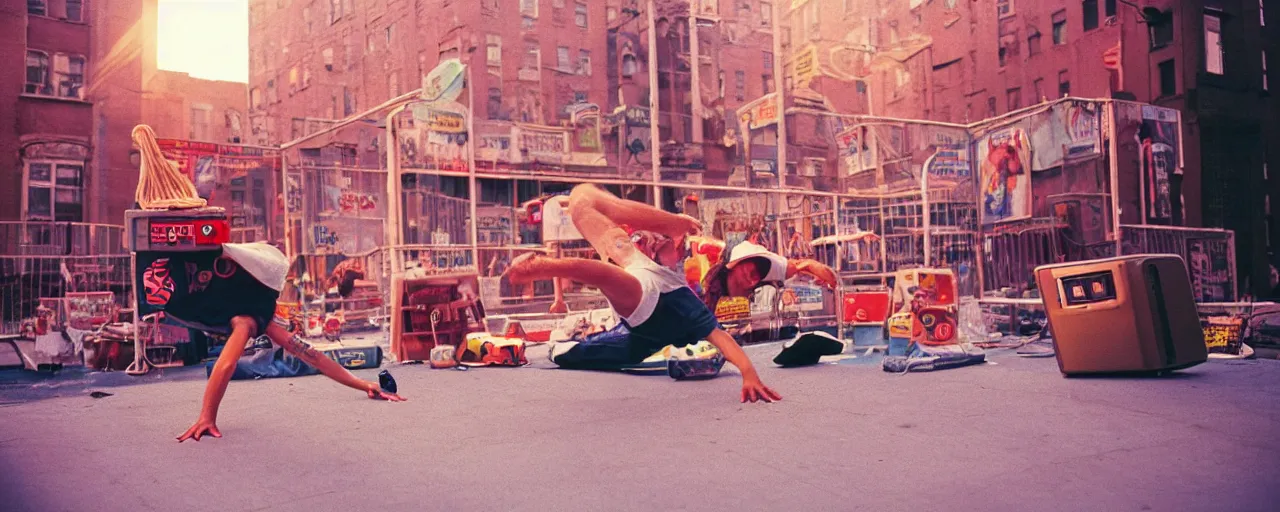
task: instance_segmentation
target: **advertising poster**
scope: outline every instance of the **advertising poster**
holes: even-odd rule
[[[1182,172],[1179,159],[1178,120],[1177,111],[1153,106],[1142,106],[1142,123],[1138,128],[1137,134],[1140,154],[1140,168],[1144,182],[1143,198],[1147,222],[1162,223],[1172,222],[1173,210],[1171,191],[1171,176]]]
[[[977,158],[981,171],[982,224],[988,225],[1000,222],[1028,218],[1031,214],[1029,169],[1032,151],[1026,134],[1021,128],[1008,128],[988,135],[977,142]]]

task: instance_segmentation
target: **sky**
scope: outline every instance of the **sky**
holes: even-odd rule
[[[246,82],[248,77],[248,0],[159,0],[158,21],[158,51],[157,62],[160,69],[184,72],[199,78]]]

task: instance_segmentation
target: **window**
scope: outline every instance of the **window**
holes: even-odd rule
[[[1172,18],[1172,10],[1162,12],[1160,17],[1149,22],[1148,27],[1150,32],[1151,44],[1151,48],[1154,49],[1165,47],[1173,42],[1174,32]]]
[[[1029,32],[1027,41],[1028,45],[1028,55],[1033,56],[1039,54],[1041,51],[1041,35],[1037,28],[1032,27],[1028,27]]]
[[[366,38],[366,42],[367,52],[372,53],[376,50],[376,37],[374,33],[369,32]]]
[[[771,2],[760,2],[761,21],[761,25],[765,27],[771,27],[772,25],[773,8]]]
[[[520,0],[520,12],[524,15],[530,17],[537,17],[538,13],[538,0]]]
[[[46,2],[45,0],[27,0],[27,10],[29,14],[33,15],[46,16],[48,12]]]
[[[1109,18],[1117,15],[1117,0],[1105,0],[1104,4],[1105,16]]]
[[[486,62],[488,66],[495,67],[501,67],[502,63],[502,43],[501,36],[491,34],[486,36]]]
[[[574,91],[573,95],[574,97],[573,103],[576,104],[586,103],[588,100],[588,94],[583,91]]]
[[[1034,96],[1033,100],[1037,103],[1043,102],[1047,99],[1044,92],[1043,85],[1044,80],[1041,78],[1039,78],[1034,81]]]
[[[66,0],[66,21],[81,22],[83,21],[83,0]]]
[[[1059,71],[1059,88],[1058,93],[1059,97],[1069,96],[1071,91],[1070,84],[1070,76],[1069,71],[1065,70]]]
[[[1066,44],[1067,40],[1066,27],[1066,10],[1059,10],[1052,15],[1052,21],[1053,41],[1055,45],[1061,45]]]
[[[591,59],[590,50],[579,50],[578,61],[578,74],[586,76],[591,76],[592,72]]]
[[[1003,19],[1014,15],[1015,12],[1013,0],[996,0],[996,6],[998,18]]]
[[[193,105],[190,110],[191,116],[191,126],[189,134],[191,140],[200,141],[211,141],[210,136],[210,122],[212,107],[208,105]]]
[[[1174,58],[1159,63],[1158,68],[1160,88],[1160,96],[1171,96],[1177,94],[1176,71]]]
[[[526,46],[524,58],[522,64],[522,69],[531,70],[538,70],[540,67],[540,48],[536,42],[526,42]]]
[[[751,3],[744,1],[739,2],[735,2],[737,6],[737,13],[741,16],[750,14]]]
[[[617,8],[609,5],[606,9],[606,17],[607,21],[611,22],[617,19],[618,12]]]
[[[570,51],[568,47],[561,46],[557,48],[557,69],[563,72],[568,72],[572,69],[570,61]]]
[[[23,91],[28,94],[52,95],[53,91],[50,82],[49,72],[50,64],[48,54],[40,51],[32,50],[28,50],[26,60],[26,83]]]
[[[25,208],[27,220],[41,220],[67,222],[83,222],[83,162],[57,161],[25,161],[27,191]]]
[[[55,58],[55,77],[57,81],[57,95],[61,97],[82,99],[82,91],[84,83],[85,60],[83,56],[57,54]]]
[[[278,102],[278,99],[275,84],[275,78],[268,80],[267,84],[266,101],[267,104],[274,104]]]
[[[586,29],[588,26],[588,8],[586,4],[580,1],[575,4],[575,24],[580,28]]]
[[[769,51],[762,51],[763,68],[769,72],[773,69],[774,61],[774,54]]]
[[[768,74],[762,74],[762,88],[763,94],[769,94],[774,92],[773,81],[772,75]]]
[[[343,87],[343,113],[344,111],[343,118],[348,117],[354,114],[357,110],[356,97],[354,91],[346,87]]]
[[[1022,107],[1021,88],[1012,88],[1007,90],[1006,97],[1008,111],[1014,111],[1019,109]]]
[[[998,50],[998,65],[1002,68],[1006,66],[1007,58],[1007,49],[1004,47],[1000,47]]]
[[[228,110],[224,113],[225,123],[225,127],[230,131],[232,135],[239,135],[242,129],[242,118],[240,113],[235,110]]]
[[[745,72],[740,70],[735,72],[735,96],[737,101],[745,101]]]
[[[987,103],[987,117],[990,118],[997,116],[997,99],[993,96],[988,98]]]
[[[502,92],[501,88],[488,88],[487,103],[488,119],[493,120],[497,120],[501,118],[502,102]]]
[[[1087,32],[1098,28],[1099,24],[1098,0],[1083,0],[1082,4],[1083,14],[1083,29]]]
[[[1224,75],[1224,51],[1222,43],[1221,17],[1216,14],[1205,13],[1204,19],[1205,61],[1206,71],[1213,74]]]
[[[389,92],[389,98],[395,98],[400,95],[399,76],[398,72],[392,72],[389,76],[388,86]]]
[[[622,69],[621,71],[623,78],[631,78],[638,70],[638,62],[636,56],[632,53],[627,53],[623,55]]]
[[[252,111],[256,111],[262,108],[262,94],[260,88],[255,87],[250,90],[250,106]]]

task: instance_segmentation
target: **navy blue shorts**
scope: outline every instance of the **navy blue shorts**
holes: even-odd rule
[[[704,339],[720,326],[714,315],[690,288],[685,287],[669,292],[660,294],[655,310],[650,317],[639,326],[630,326],[623,320],[611,330],[586,336],[566,351],[553,357],[553,361],[562,368],[577,369],[615,369],[621,367],[636,365],[668,345],[680,347],[696,343]]]

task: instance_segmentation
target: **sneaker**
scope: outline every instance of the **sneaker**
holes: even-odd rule
[[[571,350],[579,342],[573,341],[565,341],[563,342],[549,342],[548,360],[552,363],[559,365],[555,359]]]

